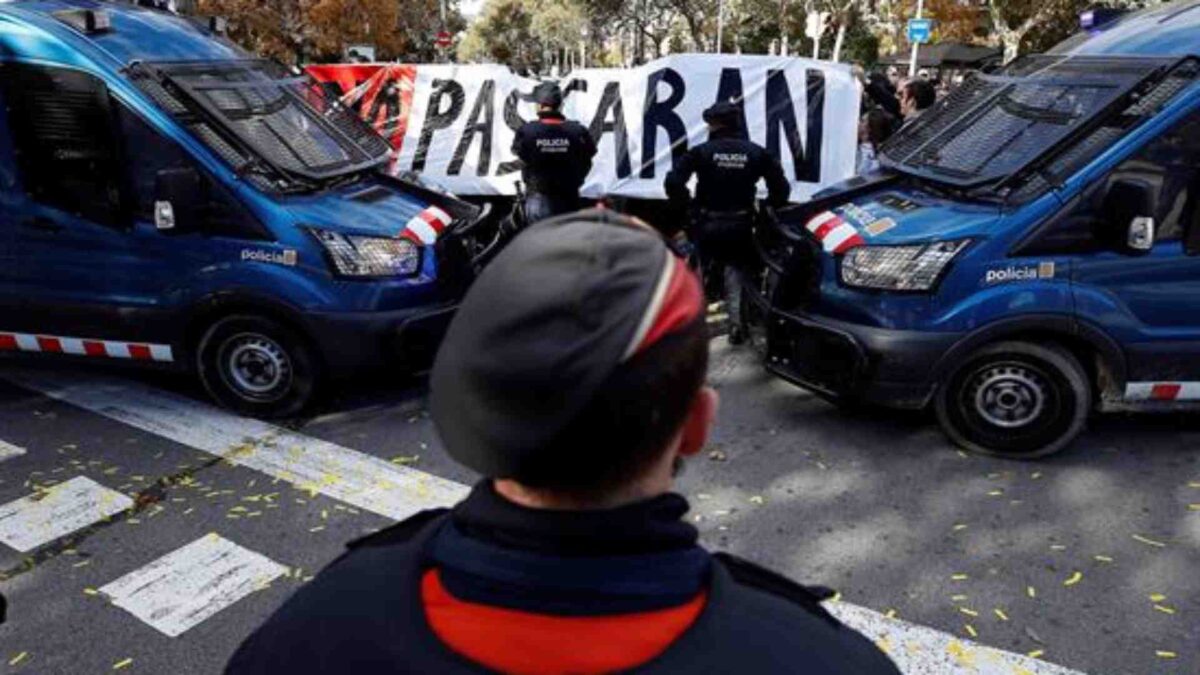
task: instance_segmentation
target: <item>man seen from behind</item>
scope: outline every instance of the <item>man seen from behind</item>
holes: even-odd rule
[[[753,255],[752,233],[756,216],[756,201],[760,180],[766,184],[768,204],[778,207],[788,203],[791,188],[780,164],[766,149],[747,139],[741,106],[729,102],[720,102],[704,111],[703,117],[709,128],[709,140],[692,148],[679,160],[665,178],[664,188],[668,197],[677,209],[690,211],[689,236],[697,246],[705,273],[723,285],[730,324],[729,342],[737,345],[745,339],[746,329],[741,309],[741,269]],[[688,183],[696,175],[695,196],[690,195]]]
[[[708,349],[703,296],[697,278],[650,227],[603,211],[588,211],[546,221],[521,234],[486,268],[466,297],[438,354],[431,381],[431,413],[448,454],[483,476],[465,499],[450,509],[432,509],[359,541],[301,590],[243,644],[227,668],[230,675],[277,673],[610,673],[897,674],[895,666],[873,644],[829,615],[820,604],[822,595],[747,561],[701,548],[696,529],[682,519],[689,504],[671,489],[680,464],[703,449],[719,403],[717,394],[705,385]]]
[[[533,94],[538,107],[538,118],[521,126],[515,134],[512,151],[522,162],[522,176],[527,193],[525,204],[526,218],[530,224],[553,216],[580,209],[580,190],[592,168],[596,147],[588,129],[577,122],[566,119],[562,114],[563,94],[557,83],[545,82],[536,87]]]

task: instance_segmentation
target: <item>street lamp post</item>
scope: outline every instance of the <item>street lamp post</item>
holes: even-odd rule
[[[916,76],[919,46],[920,46],[919,42],[913,41],[908,76],[910,79]],[[923,8],[923,0],[918,0],[915,18],[920,19],[922,18]]]

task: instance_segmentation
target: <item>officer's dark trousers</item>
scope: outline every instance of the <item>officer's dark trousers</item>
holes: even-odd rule
[[[525,210],[527,221],[531,224],[555,216],[580,210],[582,200],[576,195],[556,195],[534,192],[529,192],[525,199]]]

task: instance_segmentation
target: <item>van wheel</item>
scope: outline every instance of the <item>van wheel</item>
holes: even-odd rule
[[[1090,383],[1081,365],[1071,353],[1057,346],[1044,346],[1022,342],[1004,342],[985,347],[975,352],[948,379],[938,392],[935,403],[938,420],[950,439],[965,449],[977,453],[1012,458],[1035,458],[1061,451],[1083,430],[1092,402]]]
[[[273,320],[255,316],[231,316],[218,321],[204,335],[197,350],[197,367],[202,383],[209,394],[221,404],[241,414],[258,417],[276,418],[296,415],[310,402],[316,389],[318,374],[317,362],[310,347],[296,332]]]

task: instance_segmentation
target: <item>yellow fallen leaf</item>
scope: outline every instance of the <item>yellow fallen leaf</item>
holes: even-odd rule
[[[1193,503],[1188,505],[1188,510],[1191,511],[1200,511],[1200,503]]]
[[[1176,653],[1172,651],[1162,650],[1156,650],[1156,655],[1160,658],[1169,659],[1173,659],[1177,657]]]
[[[1040,658],[1045,652],[1041,649],[1037,649],[1029,652],[1026,654],[1031,658]]]
[[[1166,595],[1159,593],[1154,593],[1149,596],[1149,598],[1151,601],[1156,603],[1161,602],[1166,599]]]
[[[978,612],[974,610],[964,607],[959,607],[959,611],[964,614],[973,617],[978,617]]]
[[[838,591],[834,593],[834,595],[828,600],[831,602],[838,602],[840,601],[842,596],[840,592],[841,591]]]
[[[993,611],[996,616],[1002,621],[1008,621],[1009,618],[1004,611],[996,607]]]
[[[960,602],[965,600],[969,597],[964,594],[957,594],[950,597],[952,601]]]
[[[964,627],[967,633],[973,638],[977,637],[978,633],[974,627],[969,624],[964,624]]]
[[[314,533],[317,532],[321,531],[325,529],[325,526],[315,526],[317,527],[310,528],[309,531]]]
[[[113,664],[112,670],[119,670],[130,666],[133,662],[133,658],[126,658]]]
[[[954,531],[960,531],[969,527],[965,524],[960,523],[954,525],[953,528]]]
[[[8,661],[8,666],[15,666],[27,659],[29,653],[26,651],[24,651],[19,653]]]
[[[1173,608],[1158,604],[1154,604],[1154,609],[1167,614],[1171,614],[1171,615],[1175,614],[1175,610]]]
[[[1081,572],[1076,571],[1066,580],[1063,583],[1064,586],[1071,586],[1077,584],[1081,580],[1083,576]]]
[[[758,495],[754,495],[749,498],[750,502],[757,505],[762,505],[765,501],[763,497]]]
[[[1132,535],[1132,537],[1135,540],[1148,545],[1156,547],[1164,547],[1167,545],[1165,543],[1150,539],[1146,537],[1136,534]]]
[[[1028,597],[1032,598],[1036,598],[1036,589],[1032,586],[1027,586],[1027,589],[1026,589]]]
[[[1041,471],[1036,471],[1031,474],[1031,479],[1035,480],[1039,479],[1042,475]]]
[[[1112,563],[1114,559],[1108,556],[1100,555],[1094,555],[1094,559],[1099,562]]]
[[[99,594],[99,592],[96,588],[87,587],[83,589],[83,593],[90,596],[94,596]]]
[[[966,574],[959,573],[951,575],[951,579],[957,581],[967,580],[970,577]]]
[[[897,615],[897,609],[890,609],[886,612],[885,617],[891,619],[895,619]]]

